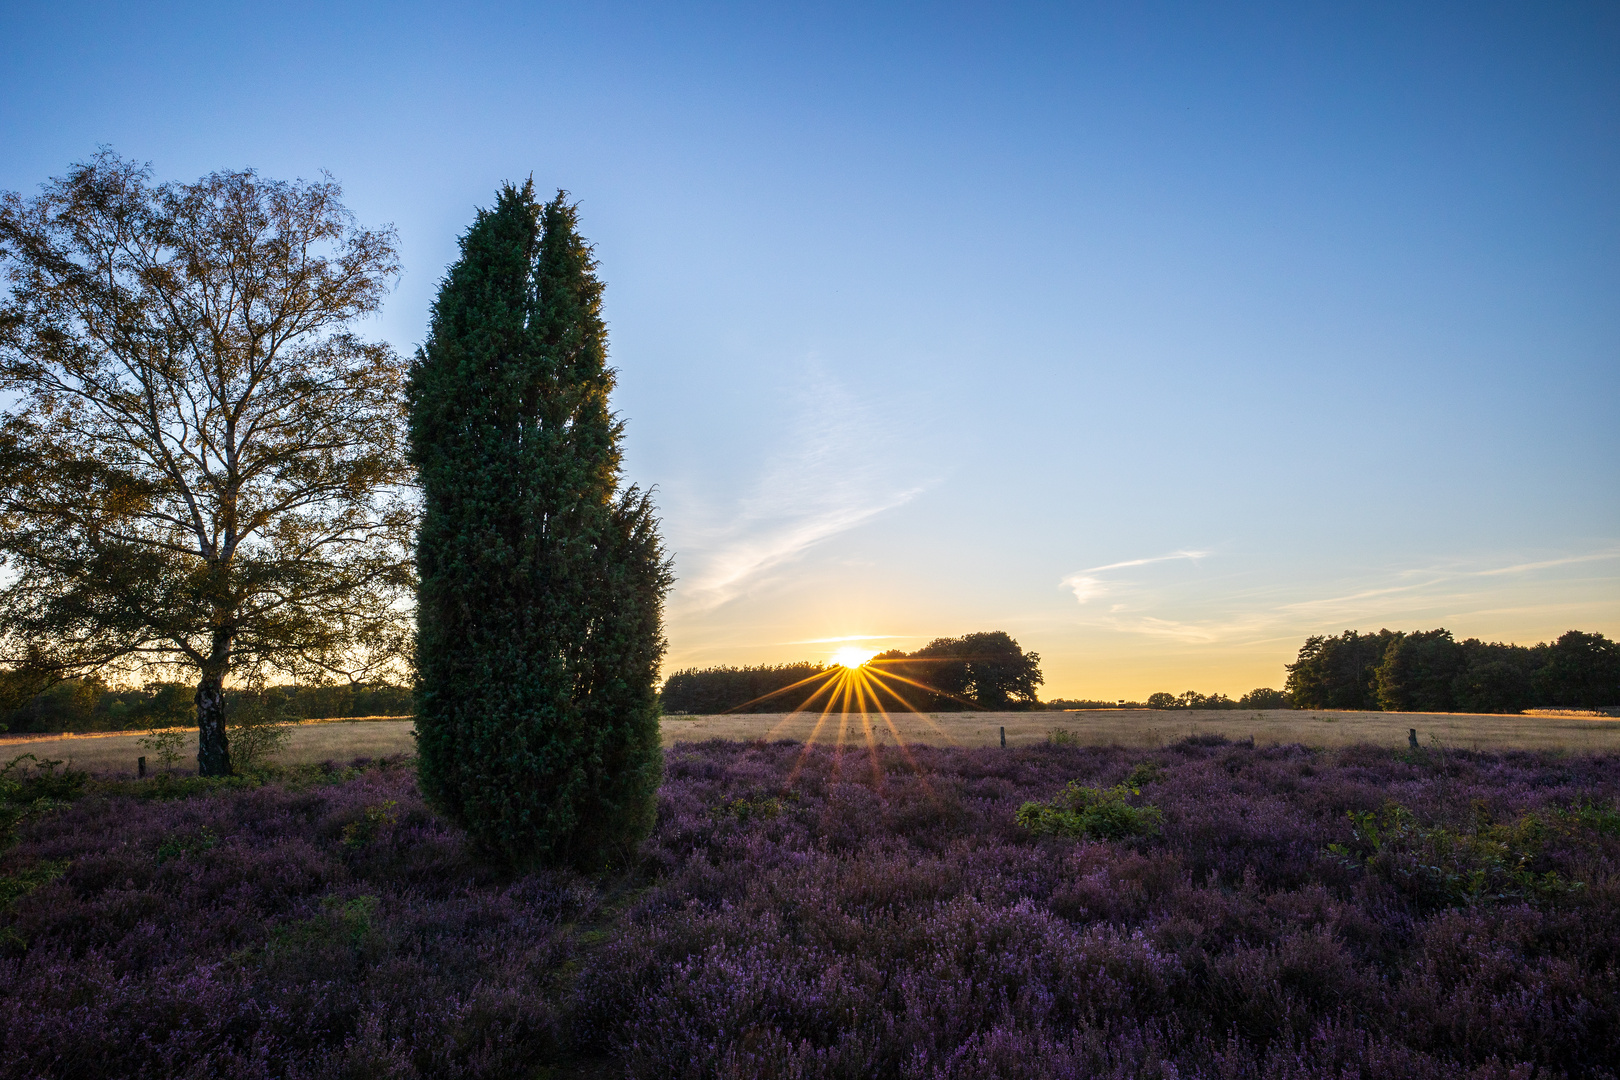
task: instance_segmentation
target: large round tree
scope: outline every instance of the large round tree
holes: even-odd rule
[[[356,227],[332,181],[281,183],[246,170],[211,174],[193,183],[153,184],[149,169],[105,151],[32,196],[0,196],[0,261],[7,288],[0,309],[0,550],[7,572],[0,587],[0,660],[10,662],[6,681],[31,686],[98,669],[187,668],[195,679],[201,774],[230,773],[223,687],[245,671],[357,676],[369,665],[388,662],[409,594],[409,508],[397,494],[409,475],[402,448],[403,362],[385,345],[359,339],[353,324],[377,309],[398,270],[393,233]]]
[[[493,853],[517,865],[560,862],[592,869],[613,863],[650,829],[661,768],[655,678],[663,650],[661,607],[671,579],[649,499],[634,486],[620,490],[621,425],[608,405],[615,374],[608,366],[595,263],[563,193],[542,207],[528,185],[504,188],[466,233],[434,306],[428,339],[416,357],[409,380],[411,451],[424,496],[418,545],[417,726],[421,781],[430,798]]]

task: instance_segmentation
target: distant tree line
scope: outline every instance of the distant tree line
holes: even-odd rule
[[[1158,710],[1182,709],[1211,710],[1261,710],[1290,708],[1289,697],[1282,691],[1269,688],[1257,688],[1234,700],[1228,696],[1218,692],[1206,695],[1190,690],[1178,695],[1162,692],[1151,694],[1145,704],[1146,708]]]
[[[674,672],[665,679],[661,694],[664,713],[703,715],[735,710],[741,712],[781,712],[791,708],[794,703],[776,699],[755,701],[826,671],[824,664],[807,661],[777,665],[742,666],[720,666],[701,669],[689,668]]]
[[[0,729],[12,733],[117,731],[196,723],[195,687],[177,682],[153,682],[139,688],[113,688],[94,676],[64,680],[33,696],[20,707],[0,715]],[[227,707],[233,707],[249,695],[266,715],[282,720],[342,718],[364,716],[409,716],[412,712],[412,689],[388,684],[360,685],[343,684],[326,686],[272,686],[259,691],[226,689]]]
[[[1346,630],[1340,636],[1312,636],[1303,644],[1296,662],[1288,666],[1287,692],[1295,707],[1379,711],[1512,713],[1534,706],[1596,708],[1620,704],[1620,646],[1600,634],[1570,630],[1553,642],[1527,646],[1484,642],[1473,637],[1459,642],[1445,629],[1404,633],[1384,629],[1372,634]]]
[[[972,709],[1013,710],[1040,708],[1036,689],[1043,681],[1037,653],[1023,651],[1006,632],[994,631],[937,639],[912,653],[894,649],[872,658],[870,670],[918,711],[936,712]],[[806,683],[803,695],[794,692],[768,696],[828,671],[824,664],[808,661],[772,666],[691,668],[671,673],[664,682],[661,699],[666,714],[711,714],[721,712],[785,712],[799,706],[821,683]],[[904,707],[885,694],[879,698],[885,709]],[[818,709],[825,704],[824,698],[814,704]]]

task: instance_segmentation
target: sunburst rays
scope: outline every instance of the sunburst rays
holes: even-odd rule
[[[923,772],[893,715],[884,703],[885,697],[949,744],[957,743],[928,713],[918,709],[902,690],[908,689],[945,697],[976,710],[984,708],[971,700],[891,669],[900,660],[872,660],[869,654],[839,656],[840,663],[799,681],[728,709],[725,713],[735,713],[775,699],[795,703],[765,737],[774,738],[809,713],[818,709],[815,722],[786,781],[790,786],[826,730],[835,723],[838,731],[832,742],[834,778],[842,775],[846,750],[851,744],[852,723],[859,726],[860,742],[865,746],[875,784],[882,784],[883,770],[879,749],[880,729],[887,729],[906,764],[920,776]]]

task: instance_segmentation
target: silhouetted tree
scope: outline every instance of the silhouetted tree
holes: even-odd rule
[[[1464,652],[1448,630],[1442,628],[1431,631],[1396,634],[1387,646],[1376,672],[1377,707],[1385,711],[1422,712],[1447,712],[1455,709],[1454,686],[1466,663]]]
[[[1620,704],[1620,646],[1601,635],[1569,630],[1554,643],[1530,647],[1468,639],[1458,643],[1447,630],[1359,635],[1347,630],[1341,637],[1308,637],[1296,663],[1289,666],[1289,693],[1296,707],[1358,709],[1371,659],[1375,707],[1391,711],[1517,712],[1535,704],[1590,708]]]
[[[1530,682],[1523,665],[1500,659],[1479,658],[1469,664],[1453,681],[1453,704],[1457,711],[1483,713],[1517,713],[1529,704]]]
[[[1535,675],[1535,688],[1547,704],[1576,708],[1594,708],[1620,704],[1620,645],[1602,635],[1571,630],[1560,636],[1547,652],[1544,666]]]
[[[1257,688],[1242,696],[1237,703],[1240,707],[1246,709],[1267,710],[1284,709],[1290,707],[1290,703],[1286,695],[1281,691],[1270,688]]]
[[[1038,705],[1037,688],[1044,680],[1039,668],[1039,653],[1025,653],[1005,631],[972,633],[961,638],[941,638],[910,654],[895,670],[903,670],[909,677],[943,692],[932,696],[926,708],[943,711],[965,708],[964,698],[988,710],[1026,709]],[[884,664],[876,665],[879,673],[886,669]]]
[[[1354,710],[1373,710],[1377,708],[1376,673],[1385,651],[1395,635],[1387,630],[1365,635],[1349,629],[1337,637],[1312,636],[1301,647],[1297,661],[1287,666],[1288,675],[1285,690],[1295,707]]]
[[[734,709],[755,713],[792,711],[817,690],[821,683],[806,684],[800,692],[781,694],[776,693],[827,670],[822,664],[807,661],[780,665],[686,669],[672,673],[665,679],[661,692],[661,702],[665,713],[712,714]]]

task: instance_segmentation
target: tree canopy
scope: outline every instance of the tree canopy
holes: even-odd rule
[[[402,363],[387,345],[359,338],[353,324],[377,310],[398,271],[394,233],[355,225],[333,180],[278,182],[246,170],[213,173],[193,183],[153,183],[150,169],[105,150],[29,198],[12,192],[0,198],[0,258],[9,292],[0,305],[0,389],[13,398],[0,420],[0,550],[15,576],[0,591],[0,661],[54,678],[111,667],[187,669],[196,677],[200,772],[217,775],[231,771],[224,724],[224,682],[235,673],[362,678],[388,668],[402,647],[401,618],[411,579],[406,547],[412,515],[398,488],[409,477],[402,451]]]
[[[974,632],[959,638],[938,638],[907,656],[901,667],[917,681],[937,690],[928,703],[917,707],[943,711],[968,707],[968,702],[989,710],[1029,708],[1038,704],[1037,689],[1044,681],[1037,652],[1025,653],[1005,631]]]

